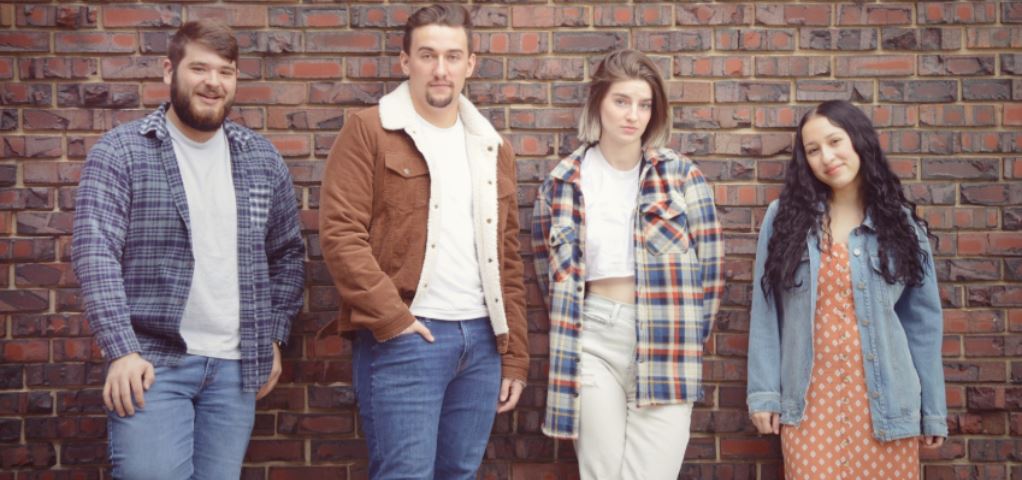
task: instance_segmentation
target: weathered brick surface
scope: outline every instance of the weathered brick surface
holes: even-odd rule
[[[729,2],[477,0],[472,5],[478,63],[466,91],[518,152],[520,210],[526,226],[538,183],[559,158],[579,145],[573,133],[589,79],[602,53],[624,45],[648,52],[663,71],[671,105],[672,147],[693,157],[713,184],[727,242],[726,295],[706,356],[706,399],[697,406],[682,479],[782,479],[778,439],[756,436],[746,418],[744,384],[751,268],[757,230],[768,202],[777,196],[799,116],[820,101],[845,98],[861,106],[881,132],[881,143],[907,192],[940,240],[935,263],[945,310],[944,360],[952,438],[940,450],[923,452],[924,478],[1022,479],[1022,251],[1022,1],[905,2]],[[351,379],[350,342],[336,337],[315,338],[341,303],[322,261],[316,232],[319,188],[325,157],[346,114],[373,104],[403,79],[398,60],[402,24],[421,2],[336,2],[321,0],[188,1],[184,2],[0,0],[0,479],[107,478],[102,359],[83,315],[78,282],[69,264],[74,192],[87,151],[110,128],[141,117],[168,97],[161,66],[171,31],[187,19],[218,18],[236,27],[242,52],[238,101],[232,118],[268,136],[288,161],[302,207],[301,220],[308,241],[307,302],[294,327],[278,389],[261,402],[243,479],[367,478],[366,447],[359,430]],[[516,480],[578,478],[571,443],[550,441],[541,434],[549,321],[538,306],[538,289],[529,285],[530,383],[516,412],[498,417],[479,477]]]

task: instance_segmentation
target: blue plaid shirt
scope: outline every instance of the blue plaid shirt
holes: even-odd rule
[[[187,352],[179,329],[193,274],[194,261],[191,248],[188,205],[173,146],[166,125],[166,104],[144,118],[121,126],[107,133],[89,152],[77,192],[72,249],[73,265],[80,282],[88,322],[106,358],[112,360],[136,351],[156,366],[176,364]],[[293,317],[302,306],[304,245],[299,226],[296,197],[287,167],[271,142],[250,130],[227,120],[223,127],[229,145],[237,208],[238,277],[240,300],[240,342],[243,390],[256,391],[267,380],[272,364],[272,341],[286,341]]]

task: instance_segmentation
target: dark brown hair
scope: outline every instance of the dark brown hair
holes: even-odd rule
[[[405,24],[402,48],[405,53],[410,54],[412,32],[417,28],[432,25],[438,25],[465,29],[469,54],[472,50],[472,24],[470,14],[463,6],[454,4],[435,4],[419,9],[410,16]]]
[[[652,94],[652,111],[650,121],[642,135],[643,147],[660,147],[668,142],[670,134],[668,103],[664,86],[659,70],[654,62],[646,55],[638,51],[630,49],[619,49],[608,54],[600,63],[590,82],[588,98],[581,115],[578,130],[578,138],[583,142],[591,144],[599,141],[602,131],[600,110],[602,102],[613,83],[626,80],[642,80],[649,84]]]
[[[178,29],[171,39],[168,48],[168,56],[173,67],[176,68],[185,55],[185,48],[187,44],[193,42],[204,46],[212,50],[225,59],[237,63],[239,55],[238,44],[233,32],[229,26],[216,20],[206,19],[200,19],[187,22]]]

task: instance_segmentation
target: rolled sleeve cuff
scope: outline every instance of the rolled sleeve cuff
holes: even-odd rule
[[[278,342],[282,346],[286,345],[290,332],[291,325],[288,317],[279,314],[274,316],[273,325],[271,335],[272,335],[271,340]]]
[[[518,364],[521,362],[516,361],[516,359],[507,358],[502,361],[502,370],[501,374],[502,378],[507,378],[520,381],[527,384],[528,374],[528,368],[527,364],[523,366]]]
[[[780,413],[780,394],[772,392],[758,392],[748,394],[747,399],[747,403],[750,413],[757,412],[767,412]]]
[[[924,435],[933,436],[947,437],[948,433],[947,420],[945,416],[925,416],[922,420],[922,431]]]
[[[133,330],[129,329],[125,329],[105,333],[96,337],[98,343],[108,362],[112,361],[129,354],[134,353],[141,353],[142,350]]]

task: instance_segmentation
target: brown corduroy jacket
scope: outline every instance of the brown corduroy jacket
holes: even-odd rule
[[[427,159],[416,146],[416,138],[422,139],[406,83],[381,99],[380,105],[349,115],[329,154],[321,186],[319,219],[322,253],[343,303],[338,317],[338,331],[345,332],[360,328],[368,328],[379,342],[389,340],[415,322],[409,307],[434,270],[444,266],[436,264],[435,235],[439,220],[432,213],[440,206],[429,201],[439,197],[436,183],[431,181]],[[527,333],[523,266],[519,252],[519,229],[514,151],[465,97],[459,97],[459,113],[464,124],[472,179],[475,240],[487,309],[502,358],[503,377],[526,381],[528,369]]]

